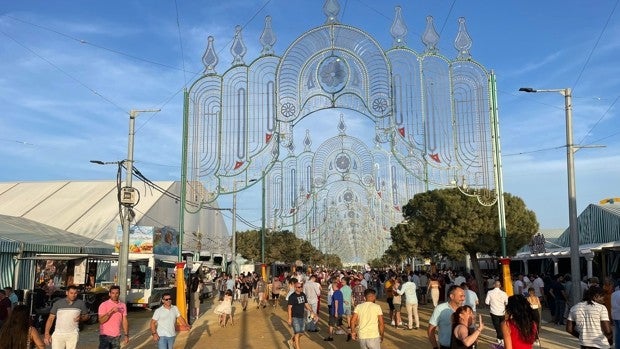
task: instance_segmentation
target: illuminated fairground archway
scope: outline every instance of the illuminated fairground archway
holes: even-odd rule
[[[374,38],[363,30],[338,22],[339,8],[337,0],[327,0],[323,8],[326,22],[301,34],[280,57],[272,50],[277,38],[268,15],[259,41],[262,47],[260,56],[248,63],[245,58],[246,48],[240,25],[236,27],[230,51],[233,57],[232,65],[220,74],[217,70],[218,58],[213,37],[209,37],[203,60],[205,74],[193,83],[186,95],[184,138],[187,208],[191,210],[214,201],[218,196],[256,184],[252,179],[263,176],[265,190],[266,228],[291,230],[325,252],[337,252],[345,262],[363,261],[380,256],[389,242],[389,228],[402,220],[401,207],[415,194],[428,189],[459,186],[466,194],[495,193],[498,150],[494,76],[472,58],[470,52],[472,41],[467,32],[464,19],[460,18],[454,44],[457,54],[452,59],[440,53],[437,47],[440,38],[429,15],[422,38],[424,49],[419,52],[407,46],[407,27],[398,6],[390,30],[393,41],[391,48],[383,49]],[[369,125],[366,132],[355,134],[348,129],[360,120]],[[478,197],[482,203],[492,204],[497,197]]]

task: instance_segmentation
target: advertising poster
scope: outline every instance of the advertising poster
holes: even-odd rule
[[[177,230],[171,227],[131,226],[129,236],[129,252],[133,253],[156,254],[177,256],[179,251],[178,243],[179,241],[179,234]],[[122,227],[118,226],[117,237],[115,245],[115,252],[120,252],[120,247],[122,239]]]
[[[153,253],[163,255],[178,255],[179,251],[179,234],[177,230],[171,227],[164,227],[160,228],[155,228],[153,235]]]
[[[129,239],[129,253],[142,253],[149,254],[153,253],[153,246],[154,234],[155,228],[151,226],[130,226]],[[115,252],[120,252],[120,247],[122,239],[123,232],[122,231],[122,226],[119,226],[117,230],[117,236],[115,246]]]

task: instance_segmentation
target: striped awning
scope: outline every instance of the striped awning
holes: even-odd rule
[[[596,204],[591,204],[579,215],[578,219],[579,245],[597,244],[620,241],[620,203],[602,205]],[[566,247],[570,247],[570,233],[567,228],[558,239],[556,244]]]
[[[0,238],[0,253],[16,253],[19,249],[19,244],[17,241],[7,240],[1,237]]]

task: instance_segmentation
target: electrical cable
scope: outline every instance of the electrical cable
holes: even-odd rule
[[[615,99],[608,108],[601,116],[592,127],[591,126],[587,132],[586,132],[584,136],[577,144],[582,144],[583,142],[588,136],[592,131],[592,130],[598,126],[598,125],[606,115],[610,112],[612,108],[617,102],[620,98],[620,95],[615,98]]]
[[[11,36],[7,33],[1,30],[0,29],[0,33],[1,33],[35,56],[44,61],[57,70],[92,93],[113,106],[123,111],[123,113],[129,114],[125,109],[95,90],[89,86],[48,59],[44,57],[35,51]]]
[[[187,83],[187,78],[185,70],[185,65],[184,50],[181,32],[180,26],[179,13],[177,0],[174,1],[176,17],[177,30],[179,38],[179,42],[181,58],[182,68],[184,79],[184,84],[186,87]]]
[[[572,91],[574,91],[590,61],[603,35],[606,30],[613,15],[617,7],[620,0],[617,0],[614,5],[595,43],[588,55],[585,62],[580,71],[573,85]]]
[[[175,70],[182,70],[182,68],[177,67],[161,63],[143,58],[136,56],[117,50],[93,43],[86,40],[77,38],[70,35],[51,28],[47,27],[18,18],[9,15],[5,15],[6,18],[9,18],[19,22],[39,28],[43,30],[48,31],[75,41],[81,44],[87,45],[103,50],[123,56],[135,60]],[[201,73],[192,72],[191,73],[199,74]]]

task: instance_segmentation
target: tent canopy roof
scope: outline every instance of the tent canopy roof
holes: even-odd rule
[[[24,218],[4,215],[0,215],[0,252],[17,253],[21,250],[23,252],[27,251],[45,253],[84,253],[109,254],[114,251],[114,247],[108,244],[60,229]]]

